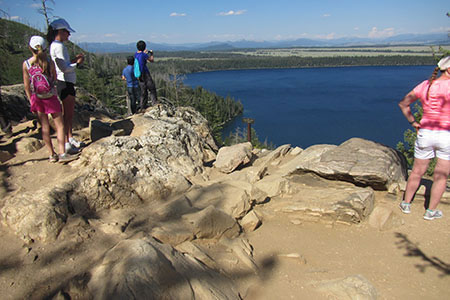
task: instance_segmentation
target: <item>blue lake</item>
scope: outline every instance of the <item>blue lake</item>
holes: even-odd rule
[[[404,95],[422,81],[428,78],[433,71],[434,66],[389,66],[385,67],[352,67],[297,69],[274,69],[222,71],[188,74],[183,83],[193,87],[200,86],[221,96],[230,96],[242,102],[244,106],[244,113],[230,122],[224,130],[224,136],[228,136],[230,132],[235,132],[238,127],[243,129],[247,127],[241,120],[245,117],[253,118],[256,122],[252,125],[256,131],[260,141],[268,141],[277,146],[287,144],[304,148],[316,144],[339,144],[353,137],[361,137],[393,147],[403,139],[403,132],[410,127],[397,105]]]

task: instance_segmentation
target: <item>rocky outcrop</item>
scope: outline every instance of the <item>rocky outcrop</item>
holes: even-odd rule
[[[289,188],[283,197],[278,197],[272,200],[268,205],[275,210],[288,214],[292,218],[310,221],[320,221],[330,223],[344,223],[346,224],[359,223],[365,220],[373,210],[375,197],[374,192],[371,188],[362,188],[341,182],[330,182],[326,180],[318,178],[308,178],[296,175],[289,182]]]
[[[214,162],[214,166],[222,172],[227,174],[232,172],[240,166],[243,166],[250,162],[252,155],[252,146],[250,142],[246,142],[248,143],[234,145],[234,146],[220,148],[217,157],[216,161]]]
[[[369,186],[377,190],[388,190],[391,185],[406,180],[406,162],[403,156],[393,149],[389,147],[370,141],[358,138],[353,138],[338,146],[328,145],[319,145],[313,146],[307,149],[293,161],[284,167],[288,173],[292,174],[309,172],[314,173],[322,177],[333,180],[348,181],[361,186]]]
[[[120,242],[113,248],[107,252],[101,264],[94,268],[88,286],[91,295],[94,295],[94,299],[204,299],[240,299],[239,294],[231,280],[207,267],[188,255],[181,253],[169,246],[161,244],[152,239],[146,239],[125,240]]]
[[[401,156],[388,147],[360,139],[352,139],[340,145],[316,145],[304,150],[283,145],[272,151],[256,151],[249,142],[218,150],[214,142],[205,119],[192,108],[178,108],[158,104],[145,112],[120,121],[105,117],[90,119],[90,135],[92,143],[84,149],[79,160],[70,163],[74,172],[54,186],[43,187],[32,193],[19,193],[7,195],[0,213],[2,222],[29,244],[36,240],[45,243],[69,239],[74,234],[92,227],[110,237],[115,245],[103,255],[101,260],[86,271],[82,299],[122,299],[135,297],[149,299],[239,299],[240,295],[226,275],[239,270],[239,274],[258,274],[259,268],[253,257],[253,249],[244,235],[264,224],[264,212],[284,215],[294,220],[352,224],[364,222],[371,214],[375,205],[375,189],[385,190],[396,184],[400,186],[405,177],[406,170]],[[365,281],[357,277],[321,286],[337,295],[348,289],[347,285],[365,285],[362,292],[356,290],[356,295],[376,295]],[[394,213],[377,208],[375,216],[371,218],[371,225],[383,231],[400,225],[399,220]],[[64,287],[64,293],[76,299],[78,292]]]
[[[206,126],[206,121],[196,112],[191,109],[185,109],[176,113],[172,108],[162,109],[158,108],[143,116],[137,116],[130,121],[136,121],[135,130],[143,134],[138,137],[134,135],[121,137],[112,136],[101,140],[86,148],[78,161],[73,163],[80,171],[73,177],[77,179],[70,178],[58,188],[46,193],[49,203],[59,203],[72,213],[88,216],[102,209],[113,209],[131,207],[136,207],[144,203],[149,203],[165,199],[174,194],[181,194],[191,186],[190,178],[202,172],[204,162],[212,159],[216,145],[211,145],[212,137],[203,138],[190,123],[183,120],[183,112],[190,116],[185,118],[200,118],[194,123],[197,127]],[[6,224],[18,232],[28,231],[22,228],[23,222],[12,221],[11,217],[12,211],[21,210],[22,205],[15,205],[17,195],[5,202],[2,212]],[[34,230],[32,238],[44,239],[56,236],[60,228],[56,225],[46,229],[42,228]],[[18,213],[25,216],[31,204],[39,206],[43,197],[40,193],[27,196],[26,202],[23,206],[24,212]],[[35,220],[29,217],[31,223],[35,222],[35,227],[45,226],[50,223],[42,220]],[[53,215],[53,207],[49,205],[39,207],[49,211],[42,215]],[[66,219],[67,215],[62,214],[60,219]],[[155,120],[154,114],[160,117]],[[38,234],[45,231],[43,235]]]

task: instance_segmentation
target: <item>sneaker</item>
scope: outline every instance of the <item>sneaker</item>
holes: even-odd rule
[[[70,137],[69,140],[70,145],[76,148],[78,148],[82,147],[82,142],[77,141],[77,140],[72,137]]]
[[[73,155],[66,153],[62,154],[60,154],[58,158],[58,162],[62,163],[66,163],[77,159],[79,158],[79,155]]]
[[[442,215],[442,211],[438,210],[433,210],[427,209],[424,215],[424,219],[427,220],[431,220],[439,218],[442,218],[443,214]]]
[[[406,203],[402,201],[399,206],[402,212],[406,214],[410,214],[411,212],[411,205],[410,203]]]
[[[49,162],[54,163],[58,162],[58,158],[59,158],[57,154],[56,153],[52,155],[49,157]]]
[[[65,153],[72,155],[77,154],[80,152],[80,149],[73,146],[69,143],[65,143]]]

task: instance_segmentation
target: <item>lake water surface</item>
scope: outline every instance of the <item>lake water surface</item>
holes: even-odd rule
[[[274,69],[222,71],[188,74],[183,82],[191,87],[199,86],[223,96],[230,96],[242,102],[244,106],[244,114],[231,121],[224,130],[224,137],[238,128],[247,128],[241,118],[246,117],[255,119],[254,127],[261,141],[267,140],[277,146],[287,144],[304,148],[316,144],[339,144],[353,137],[360,137],[395,147],[398,142],[403,140],[403,132],[410,127],[397,105],[404,95],[422,81],[428,78],[433,71],[434,66],[390,66],[386,67],[353,67],[294,69]]]

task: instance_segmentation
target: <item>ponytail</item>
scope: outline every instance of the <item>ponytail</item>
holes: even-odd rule
[[[429,85],[428,86],[426,98],[428,99],[431,86],[436,78],[438,73],[440,69],[439,66],[435,68],[431,76],[428,81]]]
[[[48,31],[46,37],[46,38],[49,44],[49,45],[55,40],[58,30],[56,30],[51,26],[48,27]]]
[[[50,77],[51,73],[50,74],[50,69],[48,60],[46,52],[44,51],[40,45],[38,45],[37,48],[37,50],[33,50],[32,48],[32,52],[36,55],[36,62],[41,68],[43,72],[46,76]]]

